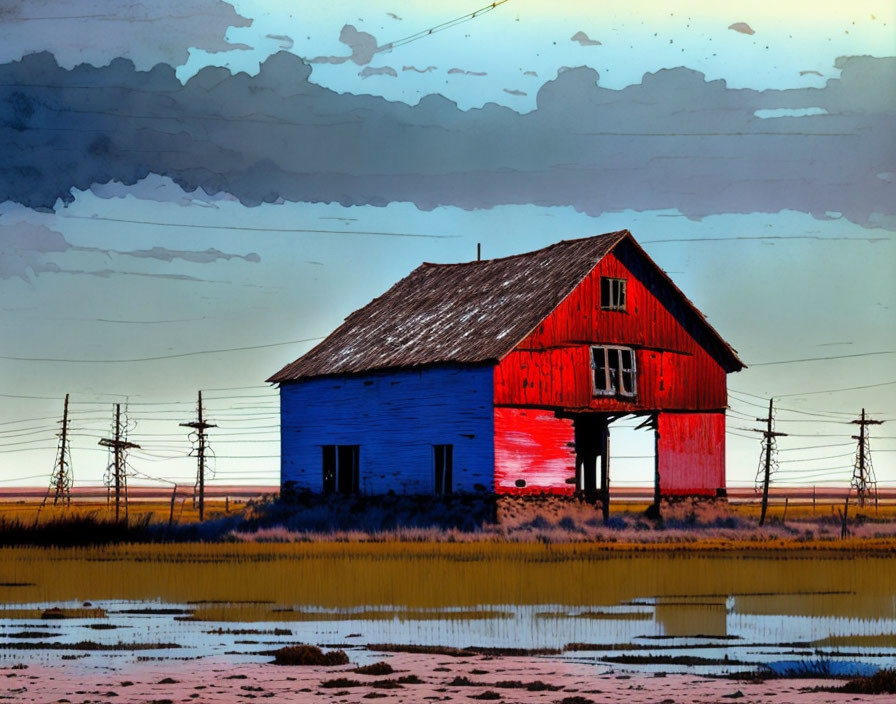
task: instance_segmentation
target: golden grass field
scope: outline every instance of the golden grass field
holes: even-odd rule
[[[54,505],[50,502],[43,506],[36,499],[22,501],[0,501],[0,519],[17,520],[24,522],[45,521],[69,517],[80,517],[92,515],[103,520],[115,520],[115,504],[104,501],[73,501],[70,506],[62,505]],[[135,522],[143,520],[148,516],[152,522],[168,522],[171,512],[171,501],[141,501],[130,501],[128,508],[128,518]],[[227,515],[236,514],[245,509],[245,502],[219,499],[207,499],[205,503],[205,519],[212,519]],[[194,506],[191,499],[179,497],[175,502],[173,512],[173,520],[177,523],[191,523],[199,520],[198,506]],[[123,504],[120,512],[124,515]]]
[[[41,506],[41,502],[36,500],[19,500],[15,501],[0,501],[0,520],[5,519],[17,520],[28,523],[69,517],[93,515],[100,519],[111,520],[115,515],[114,502],[81,500],[75,501],[69,506],[48,504]],[[844,508],[840,500],[835,503],[819,501],[816,505],[806,502],[785,504],[772,502],[768,507],[767,520],[820,518],[835,515]],[[146,518],[155,523],[167,523],[172,514],[170,501],[141,500],[130,502],[128,508],[129,520],[136,522]],[[210,519],[239,514],[246,509],[246,501],[213,498],[205,501],[205,518]],[[882,503],[877,507],[871,502],[860,508],[853,499],[850,503],[849,511],[852,516],[860,514],[875,520],[896,521],[896,503]],[[188,523],[198,521],[198,509],[189,498],[178,497],[174,505],[173,516],[174,523]],[[757,519],[761,508],[758,502],[728,503],[728,509],[735,515]],[[642,513],[647,509],[648,503],[616,501],[611,506],[611,514]]]
[[[196,602],[197,617],[218,620],[285,620],[289,615],[272,609],[302,605],[331,608],[366,606],[401,606],[412,609],[510,604],[614,605],[642,597],[673,598],[730,595],[792,594],[795,613],[834,612],[857,618],[873,618],[892,611],[892,585],[896,583],[896,562],[889,553],[793,551],[771,554],[764,550],[716,553],[606,550],[606,546],[586,544],[494,543],[275,543],[150,544],[81,548],[0,548],[0,602],[8,604],[113,599]]]

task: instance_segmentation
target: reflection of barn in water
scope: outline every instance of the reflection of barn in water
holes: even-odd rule
[[[688,598],[673,597],[657,599],[655,606],[655,619],[662,627],[663,635],[670,637],[691,637],[704,636],[717,638],[728,636],[727,617],[727,604],[725,598],[713,598],[708,596]]]
[[[726,374],[744,366],[718,333],[626,231],[558,243],[523,255],[457,264],[424,264],[350,317],[316,348],[270,377],[281,389],[282,481],[313,492],[370,493],[445,493],[486,488],[501,493],[549,492],[600,495],[609,491],[610,423],[626,415],[642,417],[641,427],[655,431],[655,492],[665,495],[724,493]]]

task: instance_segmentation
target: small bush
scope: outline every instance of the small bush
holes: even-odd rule
[[[336,678],[334,679],[322,681],[320,685],[321,688],[334,688],[343,689],[362,686],[362,683],[356,680],[345,678]]]
[[[385,662],[381,661],[369,665],[357,667],[353,672],[359,674],[379,676],[392,674],[394,671],[392,666]]]
[[[335,666],[349,664],[349,658],[343,650],[336,650],[325,653],[318,647],[309,645],[285,646],[274,652],[274,664],[280,665],[303,666]]]
[[[868,694],[896,693],[896,669],[882,669],[873,675],[866,677],[862,677],[851,680],[841,687],[834,690],[847,693]]]

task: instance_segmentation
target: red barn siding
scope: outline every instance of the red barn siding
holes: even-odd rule
[[[575,476],[575,455],[573,422],[569,419],[557,418],[552,411],[535,409],[496,408],[494,416],[495,462],[495,492],[500,493],[526,494],[545,491],[556,494],[573,494],[576,485],[566,483],[566,479]],[[516,486],[516,480],[525,480],[526,486],[521,488]]]
[[[495,405],[538,407],[603,411],[682,410],[723,409],[727,402],[725,371],[700,343],[691,336],[681,312],[674,313],[647,288],[652,285],[649,268],[634,272],[613,253],[605,257],[586,278],[545,320],[495,367]],[[636,348],[637,396],[632,399],[593,396],[590,362],[590,344],[616,344]],[[625,278],[627,282],[627,311],[612,311],[600,309],[600,280],[602,276]]]
[[[715,495],[717,490],[725,488],[725,417],[723,412],[710,413],[660,413],[658,425],[659,437],[658,448],[660,483],[660,490],[663,495],[688,494]]]

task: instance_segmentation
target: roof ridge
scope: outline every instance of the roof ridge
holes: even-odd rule
[[[566,245],[615,236],[621,237],[626,234],[631,234],[628,229],[623,229],[584,237],[558,241],[541,248],[520,253],[488,259],[441,263],[437,262],[423,262],[418,266],[439,267],[449,267],[475,265],[504,261],[517,258],[533,256]]]

